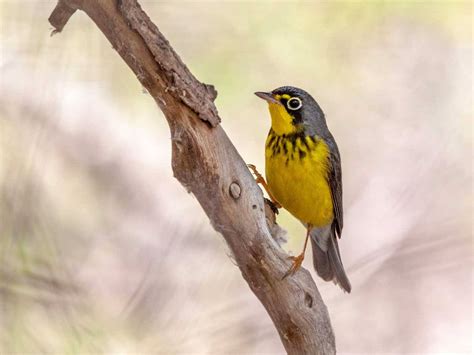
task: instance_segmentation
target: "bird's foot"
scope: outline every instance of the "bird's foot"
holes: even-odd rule
[[[294,274],[301,266],[304,259],[304,251],[303,253],[297,256],[289,256],[288,259],[293,260],[293,263],[289,270],[286,272],[282,279],[282,280],[289,276]]]
[[[262,175],[259,172],[254,164],[247,164],[248,167],[252,172],[255,176],[255,178],[256,182],[262,184],[266,184],[266,182]]]
[[[262,175],[259,173],[255,165],[251,164],[246,164],[255,176],[255,180],[257,184],[261,184],[267,193],[270,198],[270,200],[272,204],[272,210],[277,210],[282,207],[280,203],[276,200],[270,191],[266,182]]]

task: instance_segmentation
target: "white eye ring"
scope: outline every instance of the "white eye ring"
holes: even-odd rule
[[[297,97],[293,97],[288,100],[286,105],[289,110],[293,110],[293,111],[297,110],[301,108],[303,104],[301,99]],[[293,105],[290,105],[290,102],[293,103],[296,101],[297,103],[297,105],[293,107]]]

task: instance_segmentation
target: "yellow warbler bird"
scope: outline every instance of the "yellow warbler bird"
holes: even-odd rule
[[[285,276],[291,275],[302,265],[309,236],[312,244],[314,267],[319,276],[327,281],[333,281],[347,292],[351,292],[351,284],[345,272],[340,256],[337,239],[341,236],[343,225],[342,187],[340,156],[337,145],[327,126],[323,111],[311,95],[304,90],[285,85],[270,92],[256,92],[255,94],[268,102],[271,119],[271,128],[267,137],[265,150],[266,166],[266,182],[256,170],[254,166],[250,166],[257,177],[257,181],[262,183],[276,207],[283,207],[304,224],[308,228],[302,253],[293,258],[293,264]]]

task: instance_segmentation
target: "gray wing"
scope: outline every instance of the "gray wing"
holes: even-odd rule
[[[327,178],[331,191],[334,212],[334,216],[333,227],[337,233],[337,234],[340,239],[343,226],[343,212],[342,189],[342,181],[341,164],[339,152],[336,144],[333,140],[328,143],[330,148],[329,161],[329,169]]]

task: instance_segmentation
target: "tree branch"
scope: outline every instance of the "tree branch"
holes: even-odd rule
[[[76,10],[82,10],[92,19],[155,100],[165,115],[170,127],[172,140],[172,166],[175,177],[191,192],[195,195],[216,230],[223,235],[232,252],[244,278],[267,311],[273,321],[287,352],[291,354],[335,354],[335,341],[327,310],[317,288],[308,271],[302,269],[293,276],[282,280],[283,276],[291,265],[284,252],[271,237],[265,214],[265,206],[261,191],[257,186],[246,165],[219,124],[220,119],[213,102],[217,94],[213,87],[199,82],[187,68],[165,38],[135,0],[60,0],[48,20],[59,33]]]

